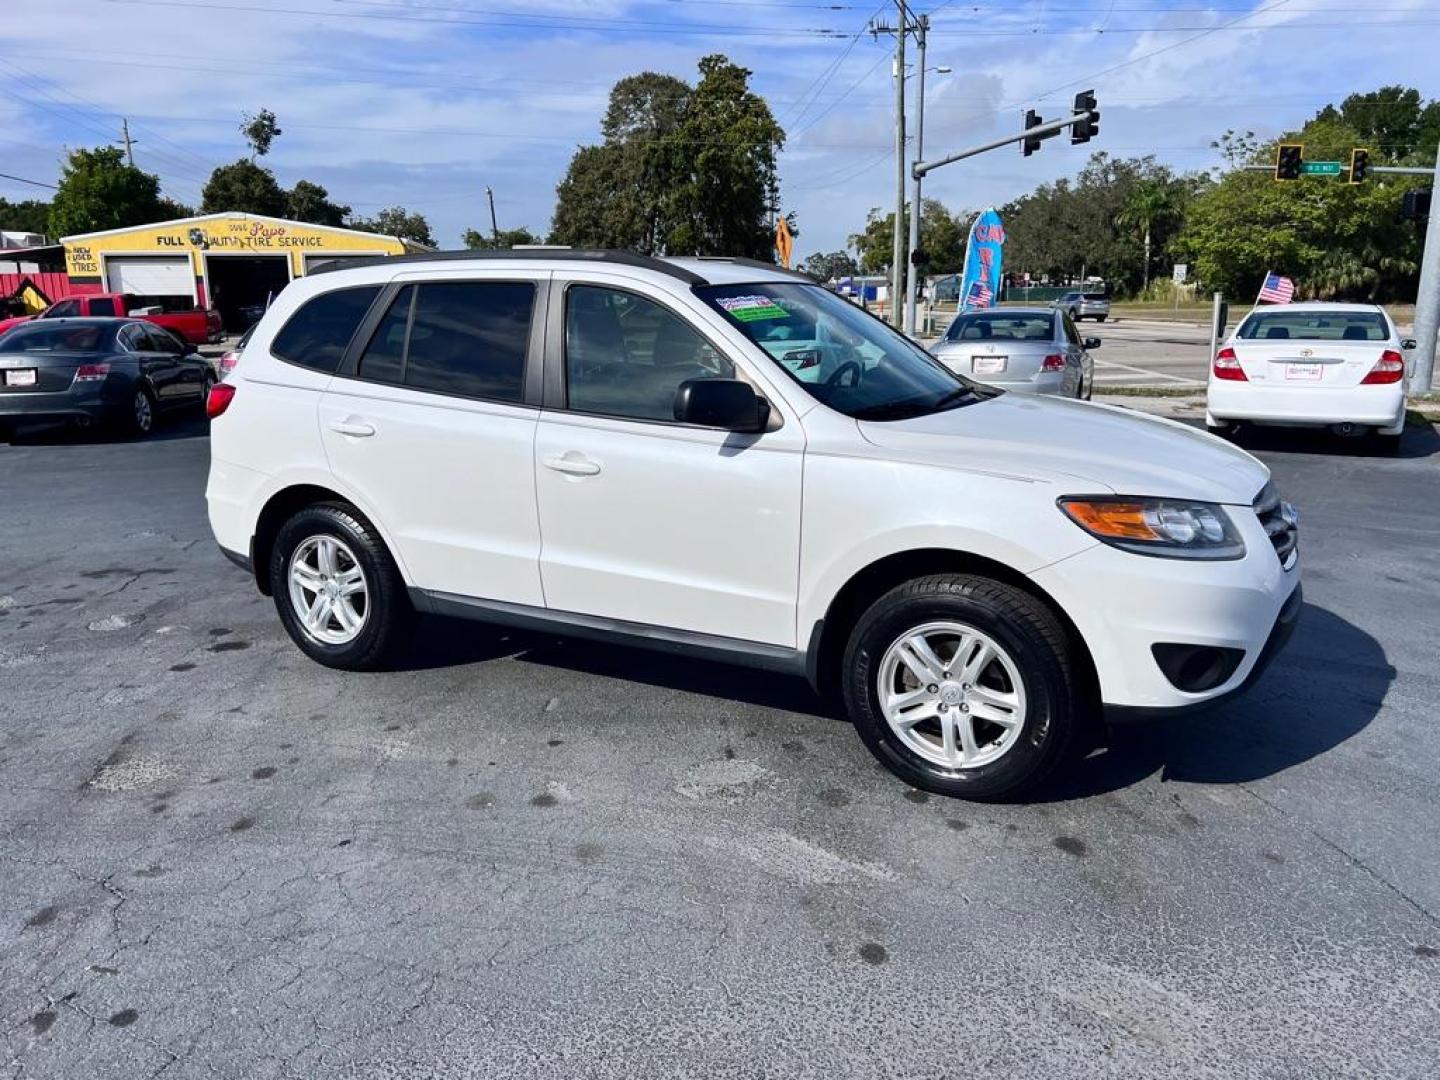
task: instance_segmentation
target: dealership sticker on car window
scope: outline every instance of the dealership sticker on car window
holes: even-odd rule
[[[718,298],[718,303],[731,317],[741,322],[745,322],[787,318],[788,314],[773,298],[757,295],[729,297]]]

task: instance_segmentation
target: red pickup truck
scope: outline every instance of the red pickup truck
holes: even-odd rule
[[[167,328],[192,345],[220,342],[224,335],[223,321],[215,309],[197,309],[189,311],[165,313],[158,307],[146,307],[137,303],[138,298],[129,294],[111,293],[79,295],[63,298],[36,316],[23,316],[0,320],[0,335],[13,326],[34,319],[92,316],[107,316],[141,318]]]

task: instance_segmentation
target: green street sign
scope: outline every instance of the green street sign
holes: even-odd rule
[[[1342,163],[1338,161],[1317,161],[1313,162],[1302,162],[1301,173],[1305,175],[1320,175],[1339,176],[1342,171]]]

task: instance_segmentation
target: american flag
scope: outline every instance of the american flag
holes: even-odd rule
[[[1284,304],[1290,303],[1295,290],[1294,283],[1288,278],[1268,272],[1259,294],[1257,302]]]
[[[968,307],[988,308],[992,301],[992,293],[987,283],[982,280],[978,280],[969,287],[964,305]]]

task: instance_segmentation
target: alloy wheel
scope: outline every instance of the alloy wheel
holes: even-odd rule
[[[297,546],[290,559],[288,574],[289,595],[294,611],[307,635],[321,644],[335,646],[349,644],[364,630],[370,609],[368,584],[363,570],[348,544],[333,535],[321,534],[307,539]]]
[[[887,649],[878,668],[877,691],[880,709],[891,730],[911,752],[947,769],[970,769],[994,763],[1018,744],[1026,717],[1025,683],[1013,658],[995,639],[973,627],[954,621],[937,621],[917,626],[900,635]]]

